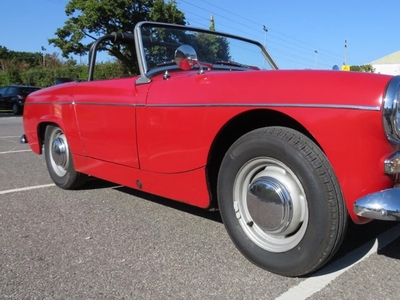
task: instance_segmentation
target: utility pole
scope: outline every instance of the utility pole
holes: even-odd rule
[[[41,49],[43,52],[43,67],[47,66],[46,65],[45,56],[46,47],[45,49],[42,45]]]
[[[315,69],[317,69],[318,65],[318,51],[317,50],[313,51],[315,52]]]
[[[268,29],[264,24],[263,26],[264,36],[264,41],[265,45],[264,46],[266,50],[267,48],[267,35]],[[264,57],[263,66],[264,71],[266,68],[266,60]]]

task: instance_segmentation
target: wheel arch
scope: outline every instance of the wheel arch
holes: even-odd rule
[[[69,108],[69,106],[61,106],[58,108],[54,105],[49,105],[44,108],[44,114],[40,117],[33,118],[36,122],[35,127],[36,133],[31,133],[36,135],[39,151],[39,154],[42,154],[42,150],[44,143],[45,131],[47,126],[52,125],[59,127],[64,133],[67,136],[72,153],[79,153],[83,152],[79,137],[79,131],[78,129],[75,115],[72,109]]]
[[[217,206],[217,193],[216,189],[217,185],[218,172],[223,158],[230,146],[241,136],[253,130],[264,127],[275,126],[281,126],[293,129],[298,131],[310,138],[323,152],[323,149],[308,130],[297,121],[291,117],[278,111],[267,109],[256,109],[254,110],[246,111],[230,119],[220,130],[214,139],[209,152],[207,160],[207,165],[206,174],[210,192],[211,206]]]
[[[50,125],[52,125],[57,126],[61,128],[60,125],[55,122],[49,121],[45,121],[40,123],[37,125],[37,133],[38,141],[40,152],[42,155],[45,136],[46,127]]]

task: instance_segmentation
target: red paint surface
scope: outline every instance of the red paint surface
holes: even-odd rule
[[[391,77],[351,72],[317,71],[291,71],[207,72],[204,76],[191,71],[171,73],[170,80],[163,80],[162,75],[154,77],[151,83],[135,86],[135,78],[65,84],[44,90],[31,95],[25,104],[24,129],[33,151],[40,152],[37,129],[41,122],[57,123],[66,132],[77,170],[98,177],[136,188],[136,181],[140,180],[145,191],[201,207],[207,207],[210,201],[207,186],[205,168],[212,143],[222,127],[239,114],[253,109],[263,109],[279,111],[301,124],[317,142],[327,156],[339,181],[351,217],[357,222],[365,221],[352,214],[352,204],[360,197],[392,186],[393,182],[383,173],[383,160],[396,150],[386,139],[382,124],[381,111],[352,109],[351,106],[380,107],[385,89]],[[326,107],[335,105],[350,106],[344,108]]]

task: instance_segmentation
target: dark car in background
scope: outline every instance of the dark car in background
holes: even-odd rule
[[[0,88],[0,109],[12,110],[15,115],[22,114],[23,110],[24,103],[27,96],[31,93],[40,89],[40,88],[34,86],[18,85],[11,85]]]

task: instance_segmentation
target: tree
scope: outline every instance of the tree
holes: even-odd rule
[[[184,14],[178,10],[176,0],[172,0],[167,3],[163,0],[70,0],[66,6],[65,12],[69,18],[61,29],[59,27],[55,33],[56,38],[49,39],[49,43],[61,49],[63,57],[69,57],[71,54],[80,55],[86,54],[94,40],[100,36],[106,35],[115,32],[132,32],[136,24],[141,21],[152,21],[165,22],[179,24],[185,24]],[[136,55],[135,45],[124,45],[107,43],[101,50],[108,51],[110,55],[116,58],[123,64],[130,74],[137,74],[139,70]]]
[[[212,31],[215,31],[215,23],[213,15],[211,15],[210,20],[210,28],[208,28]]]
[[[365,64],[367,65],[363,65],[362,64],[361,69],[363,72],[367,72],[374,73],[375,72],[375,68],[370,64]]]
[[[373,73],[375,72],[375,68],[370,64],[365,64],[367,65],[363,65],[357,66],[359,65],[350,66],[350,70],[352,71],[356,71],[365,72]]]
[[[40,65],[41,55],[39,52],[26,52],[14,51],[10,50],[3,46],[0,46],[0,71],[6,71],[12,68],[17,69],[21,71]]]
[[[217,61],[224,61],[226,62],[231,60],[228,40],[224,37],[218,35],[214,35],[206,33],[197,33],[194,35],[194,39],[192,43],[193,47],[196,49],[199,59],[204,62],[213,63]]]

